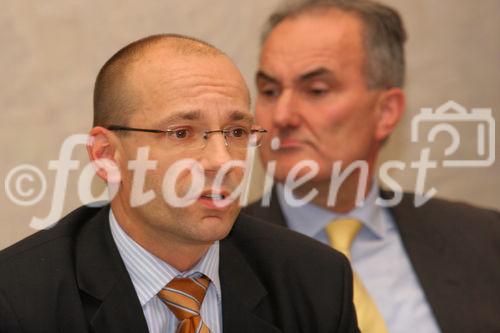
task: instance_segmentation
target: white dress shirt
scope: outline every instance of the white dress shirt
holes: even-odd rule
[[[301,207],[292,207],[286,204],[283,184],[277,184],[277,196],[289,228],[318,240],[329,245],[329,240],[324,228],[334,219],[346,217],[359,220],[363,226],[354,240],[351,247],[352,265],[379,309],[385,321],[390,333],[435,333],[440,332],[437,323],[411,264],[392,217],[387,209],[375,204],[379,191],[378,187],[375,183],[362,205],[345,214],[340,215],[313,204],[308,204]]]
[[[185,272],[180,272],[170,265],[148,252],[125,233],[116,220],[110,209],[109,218],[112,235],[130,276],[144,313],[150,333],[166,333],[175,332],[178,324],[176,317],[158,297],[157,293],[175,277],[186,277],[200,272],[210,278],[211,282],[200,310],[200,314],[204,322],[213,333],[222,333],[221,291],[219,275],[219,242],[215,242],[201,259],[195,267]]]

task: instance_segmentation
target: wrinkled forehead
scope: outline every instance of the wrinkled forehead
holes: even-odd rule
[[[166,129],[178,125],[194,125],[205,126],[208,128],[218,128],[233,124],[237,124],[247,126],[252,126],[254,123],[254,118],[253,114],[245,110],[231,109],[207,110],[207,109],[179,109],[166,113],[164,118],[155,119],[153,124],[158,128]]]
[[[205,112],[215,112],[222,114],[235,111],[250,113],[249,106],[250,102],[248,90],[240,72],[228,57],[221,55],[180,55],[169,52],[160,52],[152,56],[145,58],[135,64],[129,76],[134,90],[140,100],[141,112],[135,113],[135,117],[144,118],[149,120],[167,117],[171,113],[186,112],[196,110],[202,118],[206,118]]]
[[[173,89],[180,85],[194,85],[218,88],[225,88],[236,91],[240,90],[242,94],[247,93],[247,88],[244,80],[240,72],[230,59],[226,56],[221,54],[180,54],[167,49],[149,53],[148,55],[135,62],[131,68],[130,75],[135,81],[140,83],[143,91],[154,91],[155,88],[162,89]]]
[[[269,34],[262,46],[260,61],[260,68],[268,70],[283,68],[290,72],[295,68],[305,71],[311,68],[328,66],[329,63],[338,67],[356,64],[362,66],[364,59],[363,28],[361,20],[355,15],[344,11],[333,9],[323,13],[306,13],[293,17],[288,18],[278,24]]]

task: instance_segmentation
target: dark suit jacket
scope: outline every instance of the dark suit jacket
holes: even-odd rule
[[[110,333],[147,332],[147,326],[142,310],[131,281],[110,233],[108,219],[109,207],[99,209],[83,207],[73,212],[52,229],[40,232],[1,252],[0,257],[0,332],[5,333],[65,332],[69,333],[90,332]],[[220,273],[224,332],[357,332],[352,302],[352,274],[346,258],[325,246],[300,235],[241,214],[229,236],[220,242]]]
[[[433,199],[416,209],[413,203],[414,195],[405,194],[401,203],[390,210],[398,229],[405,248],[428,301],[442,331],[446,333],[461,333],[500,332],[500,213],[495,211],[480,209],[469,205]],[[286,221],[279,203],[274,193],[269,207],[263,207],[257,202],[243,209],[244,212],[286,227]],[[392,198],[392,193],[382,192],[381,197],[388,199]]]

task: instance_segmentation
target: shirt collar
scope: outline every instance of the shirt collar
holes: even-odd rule
[[[379,188],[376,182],[374,182],[369,193],[361,203],[349,212],[340,214],[311,203],[298,207],[293,207],[286,204],[284,192],[286,187],[280,183],[276,186],[277,197],[290,228],[308,236],[313,237],[324,231],[323,230],[332,220],[342,218],[351,218],[359,220],[363,226],[377,237],[382,238],[391,226],[386,221],[387,212],[379,205],[376,202],[379,192]]]
[[[173,279],[179,276],[186,277],[201,273],[207,276],[213,283],[215,287],[218,300],[221,301],[221,290],[219,274],[219,241],[214,242],[205,254],[193,268],[185,272],[181,272],[172,266],[150,253],[141,246],[126,234],[117,221],[111,209],[110,208],[109,219],[112,236],[128,271],[142,307],[149,301],[166,285]]]

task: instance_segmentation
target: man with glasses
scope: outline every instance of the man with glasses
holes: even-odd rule
[[[190,332],[357,332],[352,300],[352,277],[348,261],[340,254],[323,245],[290,231],[241,215],[238,200],[229,200],[245,178],[241,163],[229,168],[225,166],[245,159],[249,148],[258,146],[265,130],[256,126],[249,110],[249,94],[240,73],[228,57],[211,45],[188,37],[173,35],[156,35],[137,41],[123,48],[104,65],[96,79],[94,99],[94,126],[90,132],[88,151],[100,177],[107,181],[112,199],[110,206],[99,208],[82,207],[69,214],[52,229],[40,232],[0,253],[0,332],[106,332]]]

